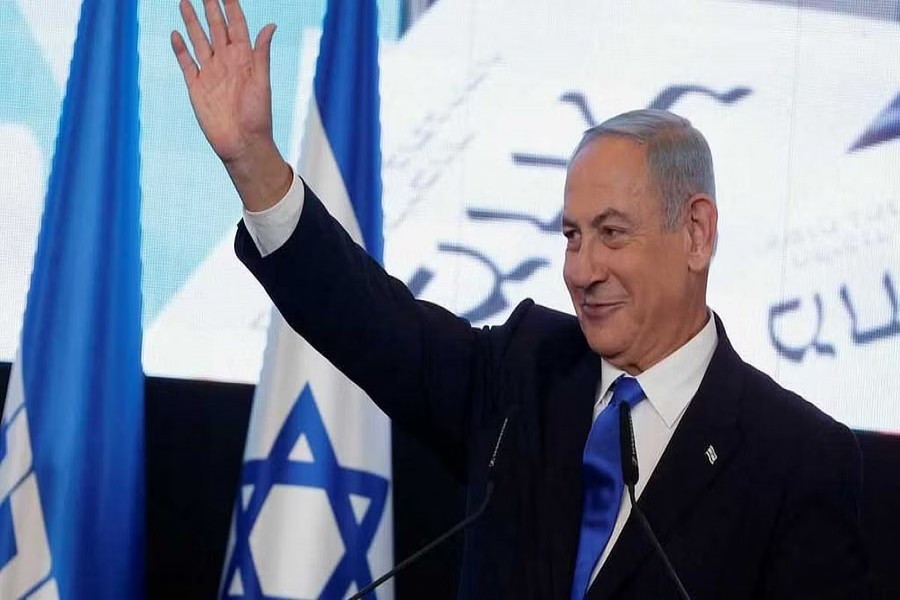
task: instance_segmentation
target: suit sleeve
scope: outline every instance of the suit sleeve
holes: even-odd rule
[[[401,282],[389,276],[365,251],[355,244],[307,186],[302,214],[293,235],[279,248],[263,259],[242,222],[238,226],[234,247],[239,258],[259,280],[288,324],[360,387],[397,423],[428,441],[460,474],[465,457],[465,443],[470,425],[485,408],[483,399],[492,397],[495,358],[510,323],[491,332],[474,329],[466,321],[433,304],[416,300]]]
[[[866,555],[861,537],[859,510],[861,487],[860,453],[854,436],[848,428],[829,419],[805,447],[792,485],[786,496],[783,514],[767,573],[764,597],[784,599],[852,599],[869,597]]]

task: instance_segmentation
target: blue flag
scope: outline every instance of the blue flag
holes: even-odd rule
[[[338,600],[363,587],[392,566],[393,552],[390,492],[390,422],[361,390],[296,334],[273,309],[266,352],[252,412],[230,546],[222,583],[223,598],[316,598]],[[355,240],[380,262],[382,255],[381,163],[378,76],[378,36],[376,0],[330,0],[325,18],[312,95],[306,122],[298,171]],[[392,585],[386,585],[377,593],[380,598],[392,598]]]
[[[130,599],[144,596],[145,533],[143,379],[141,364],[141,291],[137,12],[136,0],[84,0],[58,133],[17,359],[13,367],[0,434],[0,598]]]

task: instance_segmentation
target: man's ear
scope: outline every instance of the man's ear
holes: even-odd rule
[[[718,214],[716,205],[710,196],[703,194],[695,194],[686,202],[684,215],[688,256],[688,266],[691,271],[700,272],[708,269],[715,250]]]

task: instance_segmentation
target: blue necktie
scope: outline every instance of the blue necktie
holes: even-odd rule
[[[622,498],[624,485],[622,475],[618,407],[624,401],[632,407],[646,397],[636,379],[623,375],[616,380],[611,401],[594,421],[584,450],[582,474],[583,484],[583,508],[578,550],[571,600],[583,600],[589,586],[591,575],[609,540],[617,518]]]

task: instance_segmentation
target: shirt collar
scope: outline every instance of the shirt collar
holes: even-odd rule
[[[669,428],[673,427],[698,390],[717,344],[718,339],[714,318],[710,310],[707,323],[696,335],[674,352],[652,367],[636,376],[650,403]],[[625,372],[612,365],[601,356],[601,378],[598,399],[602,401],[606,396],[615,380]]]

